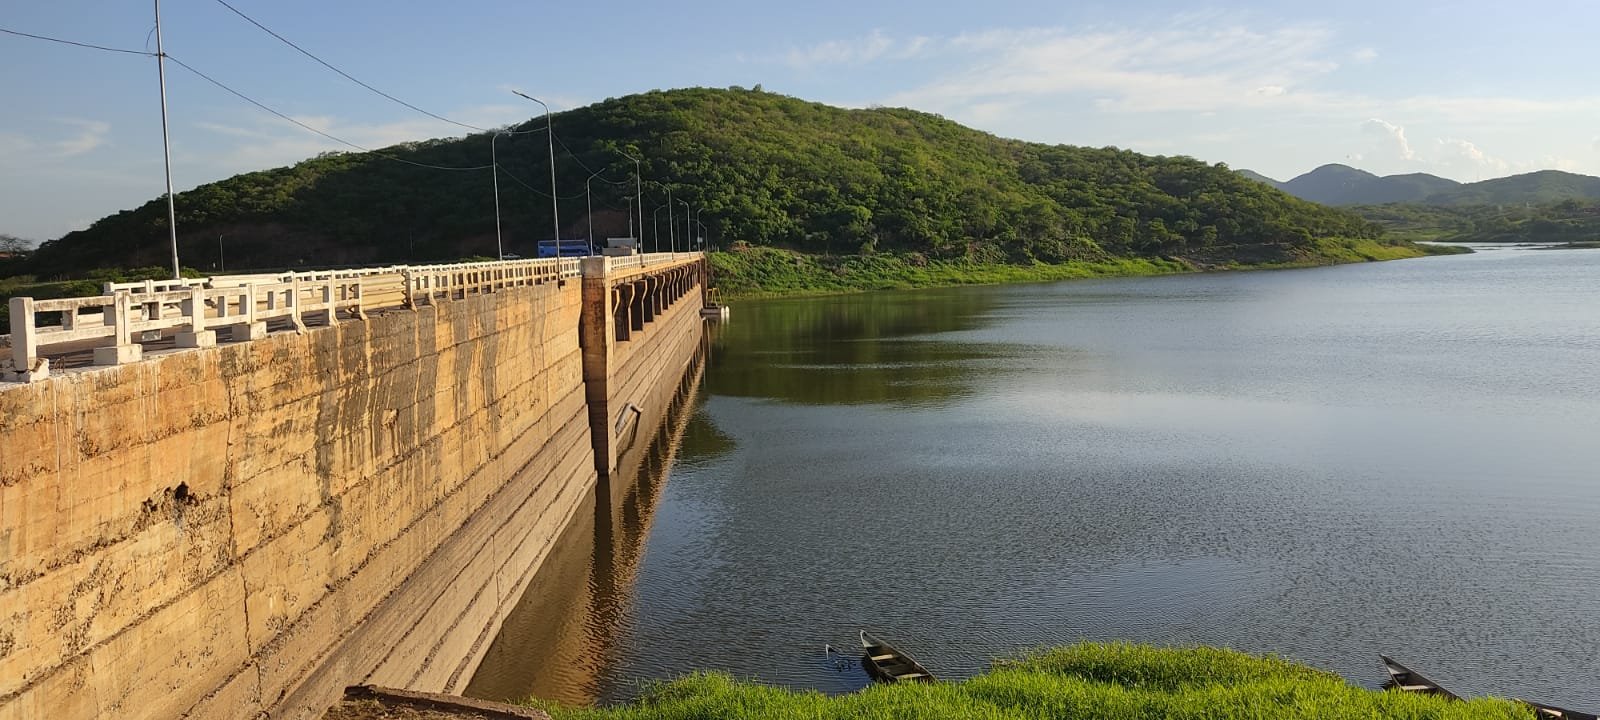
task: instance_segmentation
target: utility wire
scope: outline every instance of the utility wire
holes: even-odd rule
[[[253,25],[320,64],[353,82],[385,98],[418,112],[441,121],[480,132],[487,132],[491,130],[450,119],[423,109],[378,89],[367,83],[360,80],[338,68],[265,26],[236,8],[224,0],[215,1]]]
[[[293,118],[245,95],[176,58],[169,53],[167,59],[225,91],[267,112],[313,133],[358,150],[401,163],[431,169],[451,171],[474,171],[493,168],[493,165],[486,165],[459,167],[441,166],[417,162],[364,147],[325,132]]]
[[[550,193],[542,191],[513,174],[501,166],[498,171],[537,194],[547,198],[551,197]],[[585,197],[585,194],[577,194],[570,196],[558,196],[557,200],[573,200]]]
[[[559,135],[555,135],[555,140],[567,151],[569,155],[578,165],[591,174],[597,174],[597,171],[587,166],[575,152],[570,149],[564,142]]]
[[[8,34],[80,47],[112,52],[154,57],[156,53],[109,47],[39,35],[12,30],[0,27],[0,32]]]

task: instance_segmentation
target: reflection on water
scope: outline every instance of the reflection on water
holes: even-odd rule
[[[1465,694],[1524,695],[1583,708],[1600,708],[1600,555],[1594,536],[1600,514],[1600,386],[1600,315],[1594,302],[1600,252],[1501,253],[1299,271],[1077,282],[741,304],[714,348],[702,414],[731,439],[714,458],[685,453],[663,493],[626,624],[600,694],[602,702],[633,697],[639,682],[709,668],[789,686],[843,693],[867,682],[857,669],[836,672],[821,655],[822,643],[850,644],[857,628],[876,629],[942,674],[960,678],[1027,647],[1088,638],[1225,645],[1297,658],[1374,687],[1384,678],[1376,654],[1387,651]]]
[[[698,457],[716,457],[718,445],[729,441],[692,413],[704,365],[694,362],[659,429],[636,467],[603,482],[588,495],[568,526],[557,539],[529,587],[505,621],[466,690],[466,696],[499,701],[537,697],[572,704],[588,704],[599,698],[604,673],[610,665],[619,630],[626,620],[635,578],[654,510],[670,469],[681,448],[692,448]],[[625,490],[610,494],[607,482]],[[607,493],[621,498],[608,502]]]
[[[942,334],[974,329],[982,324],[987,301],[960,292],[943,290],[901,294],[853,295],[741,304],[738,320],[720,329],[714,342],[717,370],[708,376],[708,391],[715,395],[768,398],[806,405],[890,403],[905,405],[939,405],[961,397],[970,392],[970,375],[1002,355],[1003,348],[930,341]]]
[[[575,601],[546,600],[526,613],[555,619],[515,650],[495,648],[522,679],[501,693],[611,702],[637,697],[642,683],[703,668],[788,686],[846,693],[867,684],[858,667],[834,668],[821,645],[851,646],[858,627],[871,629],[915,654],[937,674],[960,678],[1029,647],[1088,639],[1217,644],[1297,658],[1374,688],[1384,677],[1376,653],[1390,653],[1464,695],[1519,695],[1590,710],[1600,708],[1600,552],[1595,541],[1600,508],[1600,320],[1595,293],[1600,253],[1553,251],[1496,253],[1300,271],[1096,281],[743,303],[712,343],[702,395],[667,477],[647,471],[637,515],[617,511],[612,536],[580,553],[574,583]]]

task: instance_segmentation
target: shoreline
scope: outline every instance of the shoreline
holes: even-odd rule
[[[1469,248],[1388,244],[1367,240],[1329,240],[1318,243],[1315,255],[1293,260],[1249,263],[1182,258],[1121,258],[1097,261],[1019,264],[929,260],[918,253],[820,256],[767,246],[709,252],[715,284],[724,301],[828,296],[878,291],[1053,282],[1080,279],[1143,277],[1184,274],[1297,269],[1469,253]]]
[[[1042,649],[995,662],[990,669],[971,678],[925,683],[869,684],[857,691],[834,695],[769,685],[712,672],[693,672],[650,687],[639,699],[608,707],[576,707],[530,699],[522,702],[560,720],[599,720],[802,717],[815,718],[887,717],[954,718],[1116,717],[1307,718],[1331,717],[1477,719],[1534,717],[1529,708],[1509,699],[1477,698],[1460,701],[1430,695],[1363,688],[1336,674],[1272,655],[1256,655],[1210,646],[1164,647],[1117,642],[1086,643]]]

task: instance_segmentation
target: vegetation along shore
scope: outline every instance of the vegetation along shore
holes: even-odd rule
[[[1428,251],[1385,236],[1383,227],[1348,210],[1320,205],[1194,158],[1151,156],[1120,149],[1041,144],[997,137],[928,113],[896,108],[844,109],[753,89],[694,89],[642,92],[556,114],[551,122],[568,157],[557,160],[563,238],[641,236],[646,251],[700,247],[781,249],[809,256],[783,277],[770,277],[775,255],[735,253],[718,264],[731,289],[767,292],[812,291],[1262,266],[1289,266],[1414,256]],[[512,253],[530,258],[552,230],[551,201],[537,179],[549,174],[547,140],[539,135],[480,134],[400,144],[377,152],[327,153],[288,167],[247,173],[182,192],[175,197],[181,264],[206,274],[225,270],[438,261]],[[165,202],[158,198],[47,242],[4,273],[49,281],[78,278],[97,270],[166,266],[169,252]],[[444,173],[417,166],[478,167],[489,161],[493,142],[501,176],[498,208],[486,171]],[[518,132],[542,126],[540,118],[510,128]]]
[[[1213,648],[1159,648],[1139,645],[1086,643],[1040,651],[1015,660],[1001,661],[985,674],[959,682],[879,684],[855,693],[835,696],[778,688],[711,673],[694,674],[650,689],[638,702],[610,708],[581,708],[531,701],[557,720],[688,720],[696,718],[846,718],[879,717],[1031,719],[1036,718],[1110,719],[1151,718],[1226,720],[1233,718],[1343,719],[1428,718],[1443,720],[1533,718],[1531,709],[1508,700],[1478,699],[1463,702],[1397,691],[1373,691],[1351,685],[1339,676],[1284,660]]]

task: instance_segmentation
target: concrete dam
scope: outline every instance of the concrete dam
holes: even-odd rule
[[[610,504],[629,490],[611,485],[619,467],[636,461],[673,403],[700,347],[708,269],[702,255],[678,254],[381,268],[107,286],[105,296],[59,300],[12,299],[8,370],[0,378],[0,558],[0,719],[316,717],[351,685],[372,684],[430,692],[461,693],[555,542],[588,501]]]

